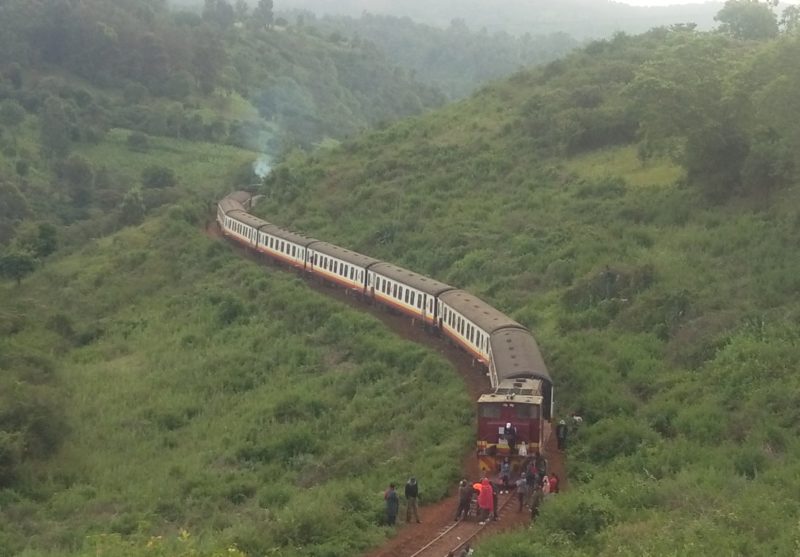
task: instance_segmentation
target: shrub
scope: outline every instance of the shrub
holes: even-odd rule
[[[177,183],[177,179],[175,173],[172,169],[167,167],[154,165],[146,168],[142,171],[142,182],[145,187],[152,188],[163,188],[174,187]]]
[[[619,456],[632,454],[643,444],[656,441],[656,434],[640,421],[630,417],[617,417],[603,420],[589,427],[584,434],[585,441],[581,450],[589,460],[599,463],[605,462]]]
[[[546,532],[564,532],[571,538],[581,541],[603,530],[615,520],[616,510],[609,498],[597,492],[575,491],[549,499],[544,506],[537,527]]]
[[[149,140],[148,136],[140,132],[132,132],[127,139],[127,144],[130,149],[134,151],[140,152],[144,152],[148,150],[149,146]]]

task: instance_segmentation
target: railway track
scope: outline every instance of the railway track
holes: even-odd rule
[[[469,520],[462,520],[451,524],[442,529],[436,537],[426,542],[420,542],[421,546],[415,551],[411,552],[397,553],[397,557],[446,557],[451,550],[456,554],[463,546],[472,541],[485,529],[496,523],[491,520],[483,525],[477,522],[474,517]],[[513,508],[512,502],[514,498],[513,492],[498,496],[498,516],[501,522]]]

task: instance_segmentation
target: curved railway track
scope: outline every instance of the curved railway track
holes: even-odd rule
[[[412,553],[396,553],[397,557],[405,556],[410,557],[446,557],[450,551],[456,552],[466,544],[472,541],[485,529],[495,523],[491,521],[481,525],[473,519],[455,522],[443,529],[439,534]],[[498,495],[498,515],[501,520],[507,516],[510,511],[511,503],[514,499],[513,493]]]

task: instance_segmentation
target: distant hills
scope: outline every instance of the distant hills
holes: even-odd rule
[[[541,34],[564,32],[580,39],[606,36],[617,31],[636,33],[658,26],[690,22],[696,23],[700,30],[714,27],[714,16],[723,6],[724,2],[715,2],[659,7],[636,7],[616,2],[597,0],[505,0],[494,2],[479,0],[443,0],[434,2],[423,0],[344,0],[333,2],[326,0],[282,0],[276,3],[276,10],[295,9],[306,9],[316,13],[358,16],[365,12],[406,16],[423,23],[445,27],[454,19],[459,18],[472,28],[494,31],[503,30],[513,34]]]

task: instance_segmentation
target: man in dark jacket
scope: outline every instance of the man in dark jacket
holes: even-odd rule
[[[463,517],[465,519],[468,517],[471,503],[475,490],[466,480],[462,479],[459,486],[458,492],[459,504],[456,515],[454,520],[457,521]]]
[[[566,424],[564,420],[560,420],[556,428],[557,445],[559,450],[563,450],[566,446],[567,432],[567,428]]]
[[[415,477],[411,477],[405,486],[405,495],[407,502],[406,522],[411,522],[411,516],[412,512],[417,523],[420,523],[418,512],[418,507],[417,503],[418,495],[418,486]]]

